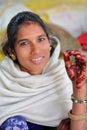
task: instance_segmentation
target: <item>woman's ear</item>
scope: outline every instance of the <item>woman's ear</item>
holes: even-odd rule
[[[11,53],[15,55],[16,55],[14,49],[8,48],[7,50],[8,54],[12,54]]]
[[[55,50],[56,45],[58,44],[56,39],[58,38],[55,36],[50,35],[49,38],[51,48],[52,46]]]
[[[8,54],[12,53],[12,49],[11,48],[7,48],[7,50]]]

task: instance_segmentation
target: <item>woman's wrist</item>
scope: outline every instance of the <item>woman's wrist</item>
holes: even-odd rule
[[[82,98],[86,97],[86,84],[84,83],[79,89],[78,86],[74,84],[73,87],[73,95],[77,98]]]

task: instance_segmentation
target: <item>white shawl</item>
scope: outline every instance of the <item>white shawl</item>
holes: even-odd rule
[[[59,60],[58,58],[60,51],[60,44],[58,41],[58,39],[55,40],[58,42],[58,43],[53,54],[50,59],[43,72],[41,75],[30,75],[29,73],[21,71],[17,65],[13,63],[13,61],[7,57],[0,63],[0,124],[9,117],[15,115],[21,115],[25,117],[27,121],[33,122],[34,123],[43,125],[48,126],[56,126],[59,124],[61,120],[67,117],[68,113],[68,112],[71,108],[71,104],[70,97],[72,93],[72,85],[70,80],[69,79],[65,70],[64,62],[63,60]]]

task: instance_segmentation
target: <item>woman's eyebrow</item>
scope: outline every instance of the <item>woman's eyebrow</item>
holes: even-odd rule
[[[27,41],[27,39],[21,39],[17,41],[19,43],[25,41]]]
[[[46,34],[41,34],[43,35],[39,35],[38,37],[42,37],[45,36],[46,38]]]

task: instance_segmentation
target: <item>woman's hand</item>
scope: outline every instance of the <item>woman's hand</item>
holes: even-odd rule
[[[64,57],[65,65],[68,75],[72,82],[73,86],[73,95],[77,100],[80,99],[84,100],[86,96],[86,87],[87,71],[87,54],[82,51],[76,50],[69,50],[65,52],[64,53]],[[79,103],[77,103],[73,102],[72,108],[72,112],[71,114],[78,117],[79,116],[85,114],[87,110],[86,109],[86,103],[77,102]],[[71,127],[70,125],[71,130],[76,130],[74,129],[82,130],[82,129],[86,130],[87,128],[87,119],[83,120],[82,118],[81,120],[75,121],[76,120],[71,120]]]
[[[65,65],[68,75],[72,82],[75,86],[76,87],[80,89],[85,83],[86,82],[87,74],[87,53],[86,55],[83,51],[75,50],[66,50],[68,51],[64,52],[64,57]],[[73,56],[74,58],[74,62],[72,63],[73,62],[69,59]]]

